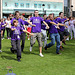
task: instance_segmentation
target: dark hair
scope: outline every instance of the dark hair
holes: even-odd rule
[[[64,12],[60,12],[59,15],[62,15],[60,14]]]
[[[39,11],[37,10],[34,11],[35,14],[35,11]]]
[[[1,23],[1,18],[0,21]]]
[[[46,14],[43,15],[43,16],[44,17]]]
[[[19,14],[19,11],[15,11],[15,16],[18,12]]]
[[[70,15],[69,19],[70,21],[72,17]]]

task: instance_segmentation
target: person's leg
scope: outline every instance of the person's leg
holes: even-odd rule
[[[56,53],[59,54],[60,46],[60,36],[58,32],[55,38],[56,38],[57,45],[56,46]]]
[[[44,47],[45,47],[47,43],[47,39],[46,30],[41,30],[42,34],[43,34],[42,39],[43,40],[44,38]]]
[[[11,40],[11,46],[12,46],[11,51],[13,54],[16,50],[17,51],[16,41],[15,40]]]
[[[19,62],[21,58],[21,49],[20,40],[17,40],[17,58]]]
[[[3,30],[1,30],[1,39],[3,35]]]
[[[34,36],[31,36],[30,43],[30,53],[32,50],[32,48],[35,43],[36,39],[36,37],[37,33],[34,33]]]
[[[46,45],[45,49],[46,49],[54,45],[55,43],[55,34],[53,33],[54,34],[50,34],[51,40],[51,42],[50,43]]]
[[[10,38],[10,28],[8,28],[8,38]]]
[[[74,35],[74,40],[75,38],[75,28],[73,26],[72,28]]]
[[[0,52],[2,52],[1,47],[1,30],[0,33]]]
[[[42,50],[42,45],[43,47],[42,40],[42,34],[41,33],[37,33],[37,39],[39,46],[39,50],[40,54],[38,54],[42,57],[43,57]]]
[[[4,39],[5,30],[4,28],[3,31],[3,37]]]
[[[21,51],[23,51],[25,43],[25,39],[26,33],[22,33],[21,36],[22,43],[21,46]]]
[[[72,26],[70,29],[71,40],[73,38],[72,33]]]

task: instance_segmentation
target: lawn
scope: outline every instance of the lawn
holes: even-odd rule
[[[12,67],[11,68],[16,75],[75,75],[75,40],[66,41],[67,45],[62,45],[65,47],[64,50],[65,51],[59,51],[63,54],[61,55],[56,55],[55,50],[56,52],[56,45],[54,45],[54,46],[50,48],[46,51],[43,49],[44,58],[43,56],[43,58],[39,56],[39,50],[37,41],[33,48],[33,50],[30,54],[29,49],[30,45],[30,41],[27,40],[27,37],[26,39],[24,51],[22,54],[22,57],[21,62],[18,62],[16,59],[16,54],[12,54],[10,51],[11,44],[11,40],[6,39],[2,40],[2,51],[3,51],[0,55],[0,75],[6,75],[8,70],[8,67]],[[48,40],[48,44],[50,41],[51,40]]]

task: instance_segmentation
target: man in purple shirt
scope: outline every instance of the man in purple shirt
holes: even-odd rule
[[[57,43],[56,48],[56,53],[59,54],[62,54],[60,53],[59,53],[60,45],[60,36],[57,29],[58,27],[58,23],[54,20],[53,19],[53,15],[51,13],[49,16],[50,20],[45,21],[48,23],[48,24],[50,28],[49,29],[50,36],[51,38],[51,42],[50,43],[46,45],[45,50],[48,50],[46,49],[54,45],[56,40]]]
[[[42,57],[43,57],[42,50],[42,44],[41,37],[42,39],[41,32],[41,22],[43,22],[47,27],[48,28],[49,28],[48,24],[42,19],[44,18],[39,17],[39,15],[37,14],[39,14],[38,10],[35,10],[34,13],[35,16],[30,18],[30,20],[28,20],[28,23],[31,24],[31,21],[33,25],[37,25],[35,26],[36,27],[32,26],[32,33],[34,33],[34,36],[31,36],[30,45],[30,51],[32,51],[32,48],[35,43],[35,42],[37,38],[39,46],[40,54],[38,54]]]
[[[63,50],[62,47],[62,41],[63,41],[65,45],[65,40],[69,37],[69,33],[67,30],[66,31],[64,26],[60,26],[60,30],[59,28],[58,31],[60,35],[60,49]],[[63,12],[61,12],[60,11],[59,16],[56,20],[59,24],[60,23],[64,24],[65,20],[63,17]],[[64,37],[65,35],[65,39]]]
[[[46,29],[47,29],[45,24],[43,23],[42,22],[41,28],[42,38],[42,42],[44,42],[44,48],[46,46],[47,42],[47,38]],[[46,22],[47,16],[45,13],[43,16],[44,21]]]
[[[11,25],[13,25],[13,20],[17,19],[16,20],[18,21],[18,26],[22,28],[25,28],[25,24],[23,20],[21,18],[20,20],[20,15],[19,11],[16,11],[15,14],[15,18],[14,17],[11,21]],[[21,47],[21,51],[23,51],[25,42],[25,40],[26,32],[25,34],[22,30],[21,32],[21,37],[20,35],[22,42]]]

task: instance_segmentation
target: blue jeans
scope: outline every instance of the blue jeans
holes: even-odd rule
[[[56,40],[57,43],[56,48],[56,53],[59,53],[60,45],[60,37],[59,33],[52,33],[51,35],[50,33],[51,41],[51,42],[45,46],[48,48],[54,45]]]

